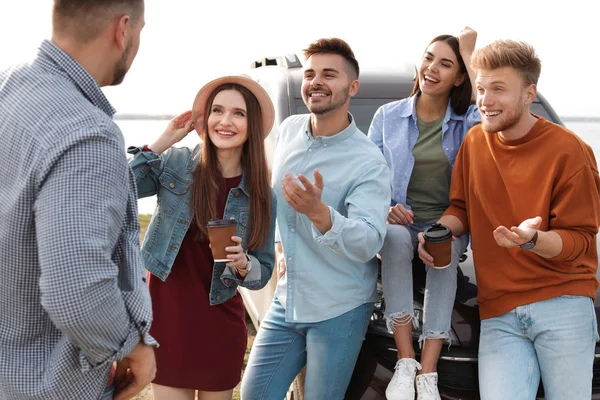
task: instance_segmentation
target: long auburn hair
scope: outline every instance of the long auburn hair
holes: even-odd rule
[[[426,49],[432,44],[440,41],[448,44],[455,54],[456,57],[459,64],[460,72],[466,75],[462,84],[458,86],[453,86],[449,95],[452,109],[458,115],[464,115],[472,103],[472,87],[463,58],[460,54],[459,42],[455,36],[449,35],[439,35],[432,40],[427,46]],[[410,96],[422,94],[421,92],[418,75]]]
[[[252,92],[242,85],[230,83],[225,83],[214,90],[210,95],[206,104],[200,134],[203,144],[200,158],[194,172],[193,193],[191,208],[195,215],[196,223],[204,239],[208,236],[206,226],[209,220],[216,217],[217,213],[216,206],[218,195],[224,187],[223,177],[218,166],[217,149],[208,136],[208,120],[216,94],[224,90],[236,90],[242,95],[245,101],[247,110],[247,127],[248,137],[243,146],[241,161],[245,180],[245,187],[249,194],[249,236],[246,247],[250,250],[260,248],[266,241],[270,230],[271,212],[271,202],[270,175],[266,158],[264,143],[263,124],[260,105]]]

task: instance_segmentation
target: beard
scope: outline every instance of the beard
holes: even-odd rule
[[[326,104],[312,104],[308,101],[305,101],[305,103],[310,112],[316,115],[323,115],[336,110],[340,108],[345,104],[349,97],[349,86],[341,89],[339,93],[335,96],[330,93],[330,102]],[[307,91],[305,97],[310,100],[310,92],[312,91]],[[315,91],[319,91],[317,88]]]
[[[495,122],[489,122],[486,118],[482,118],[482,127],[485,132],[490,133],[496,133],[508,130],[518,124],[523,115],[524,106],[521,100],[512,110],[504,111],[499,115],[503,118]]]
[[[129,69],[128,64],[129,55],[131,51],[131,45],[127,45],[123,52],[122,56],[120,58],[115,64],[111,86],[115,86],[122,83]]]

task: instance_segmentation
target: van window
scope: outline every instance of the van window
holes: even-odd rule
[[[369,98],[353,98],[350,103],[349,111],[353,116],[359,129],[364,133],[367,134],[373,117],[379,107],[387,103],[398,100],[399,99]],[[302,99],[295,99],[295,105],[294,114],[300,114],[309,113],[309,112]]]

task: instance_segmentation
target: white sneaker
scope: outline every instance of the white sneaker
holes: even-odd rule
[[[434,372],[434,373],[421,374],[416,377],[417,395],[417,400],[441,400],[437,386],[438,374]]]
[[[421,365],[416,360],[409,358],[403,358],[397,361],[394,374],[386,390],[386,396],[387,400],[414,400],[415,394],[415,378],[417,371],[421,369]]]

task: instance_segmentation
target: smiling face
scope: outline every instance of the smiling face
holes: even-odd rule
[[[247,109],[246,104],[242,95],[239,91],[232,89],[219,91],[215,97],[211,107],[207,122],[208,128],[208,135],[211,141],[217,149],[223,150],[227,150],[242,148],[248,138],[247,127]]]
[[[350,77],[349,71],[349,67],[343,57],[337,54],[314,54],[308,58],[304,74],[302,85],[302,96],[305,103],[310,112],[317,115],[324,115],[339,110],[346,112],[350,98],[355,95],[358,89],[358,82]]]
[[[481,114],[483,129],[489,133],[506,132],[518,127],[520,122],[525,120],[530,114],[529,107],[536,95],[536,84],[526,85],[524,79],[518,71],[511,67],[503,67],[491,70],[482,70],[478,71],[476,82],[477,96],[477,105]]]
[[[446,43],[442,41],[436,41],[429,46],[423,56],[421,64],[418,71],[419,86],[422,93],[432,96],[448,96],[454,86],[458,86],[462,84],[466,78],[465,73],[461,73],[459,62],[455,53],[451,47]]]

